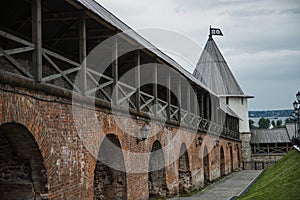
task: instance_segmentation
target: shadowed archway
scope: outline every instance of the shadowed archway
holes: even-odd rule
[[[149,165],[148,180],[149,194],[149,198],[157,198],[166,197],[167,195],[166,175],[165,168],[165,161],[163,152],[162,147],[159,141],[156,140],[153,144],[150,156]]]
[[[224,150],[222,146],[221,145],[220,152],[220,176],[224,176],[225,174],[225,159]]]
[[[210,182],[209,171],[209,155],[206,145],[204,148],[203,162],[204,174],[204,184],[206,184]]]
[[[179,192],[182,193],[187,193],[191,191],[191,175],[189,163],[189,159],[186,147],[187,146],[183,143],[181,146],[180,151],[179,164],[178,168],[179,184]]]
[[[42,197],[47,197],[48,193],[46,172],[43,161],[42,155],[34,137],[25,126],[15,123],[8,123],[0,126],[0,199],[18,200],[21,199],[42,199]]]
[[[230,146],[230,156],[231,168],[231,172],[234,170],[233,165],[233,155],[232,146]]]
[[[101,145],[98,153],[98,157],[96,165],[94,172],[94,200],[126,200],[126,176],[124,160],[120,143],[117,137],[112,134],[108,134],[104,139]]]
[[[238,146],[236,151],[237,153],[237,158],[238,168],[239,168],[241,163],[240,160],[240,151]]]

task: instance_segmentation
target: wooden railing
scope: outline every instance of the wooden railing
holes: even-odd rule
[[[106,102],[113,103],[118,106],[136,110],[150,116],[154,116],[179,123],[198,130],[205,131],[225,136],[231,138],[238,139],[238,133],[224,128],[220,125],[202,117],[177,105],[170,104],[171,100],[166,100],[160,99],[151,94],[141,91],[137,92],[137,88],[126,83],[114,79],[114,78],[99,72],[94,69],[86,65],[85,73],[86,87],[84,92],[80,85],[75,82],[78,73],[82,73],[81,68],[81,64],[75,61],[58,54],[45,48],[42,48],[42,56],[43,60],[42,69],[42,75],[41,82],[46,84],[76,92],[95,99]],[[0,30],[0,36],[18,43],[21,47],[18,48],[5,50],[0,47],[0,58],[3,57],[10,62],[13,67],[23,76],[34,80],[33,74],[16,59],[12,55],[34,51],[35,47],[33,43],[24,40],[18,37]],[[139,94],[138,98],[135,94]],[[137,106],[137,101],[139,102]]]

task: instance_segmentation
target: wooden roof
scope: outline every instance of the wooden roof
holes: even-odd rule
[[[196,78],[202,82],[215,93],[220,96],[234,96],[247,97],[242,90],[231,71],[226,62],[215,42],[211,36],[207,42],[201,55],[193,74]]]
[[[201,87],[212,94],[212,95],[216,95],[213,91],[200,81],[196,78],[189,72],[185,69],[178,63],[170,57],[157,48],[151,43],[136,32],[110,12],[94,0],[72,0],[79,3],[85,7],[87,9],[91,11],[103,19],[117,29],[123,32],[124,34],[128,36],[160,58],[173,67],[195,84]]]
[[[295,136],[295,130],[296,132],[295,127],[295,123],[287,123],[286,126],[287,132],[289,136],[290,139],[294,138],[292,137]]]
[[[250,143],[253,144],[258,144],[277,143],[289,143],[291,142],[286,128],[277,128],[275,129],[254,129],[251,135],[251,139]]]

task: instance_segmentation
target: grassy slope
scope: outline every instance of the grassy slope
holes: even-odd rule
[[[271,199],[285,200],[291,199],[292,200],[300,200],[300,153],[294,149],[286,155],[275,164],[269,168],[265,170],[253,185],[242,197],[238,198],[240,200],[252,199],[259,200]]]

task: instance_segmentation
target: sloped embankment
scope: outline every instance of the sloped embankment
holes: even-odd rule
[[[272,166],[266,169],[248,191],[242,196],[237,200],[246,200],[250,199],[261,200],[269,199],[276,200],[274,199],[283,200],[281,199],[288,200],[288,199],[295,200],[300,200],[300,154],[297,150],[293,149],[286,155],[276,163]]]

